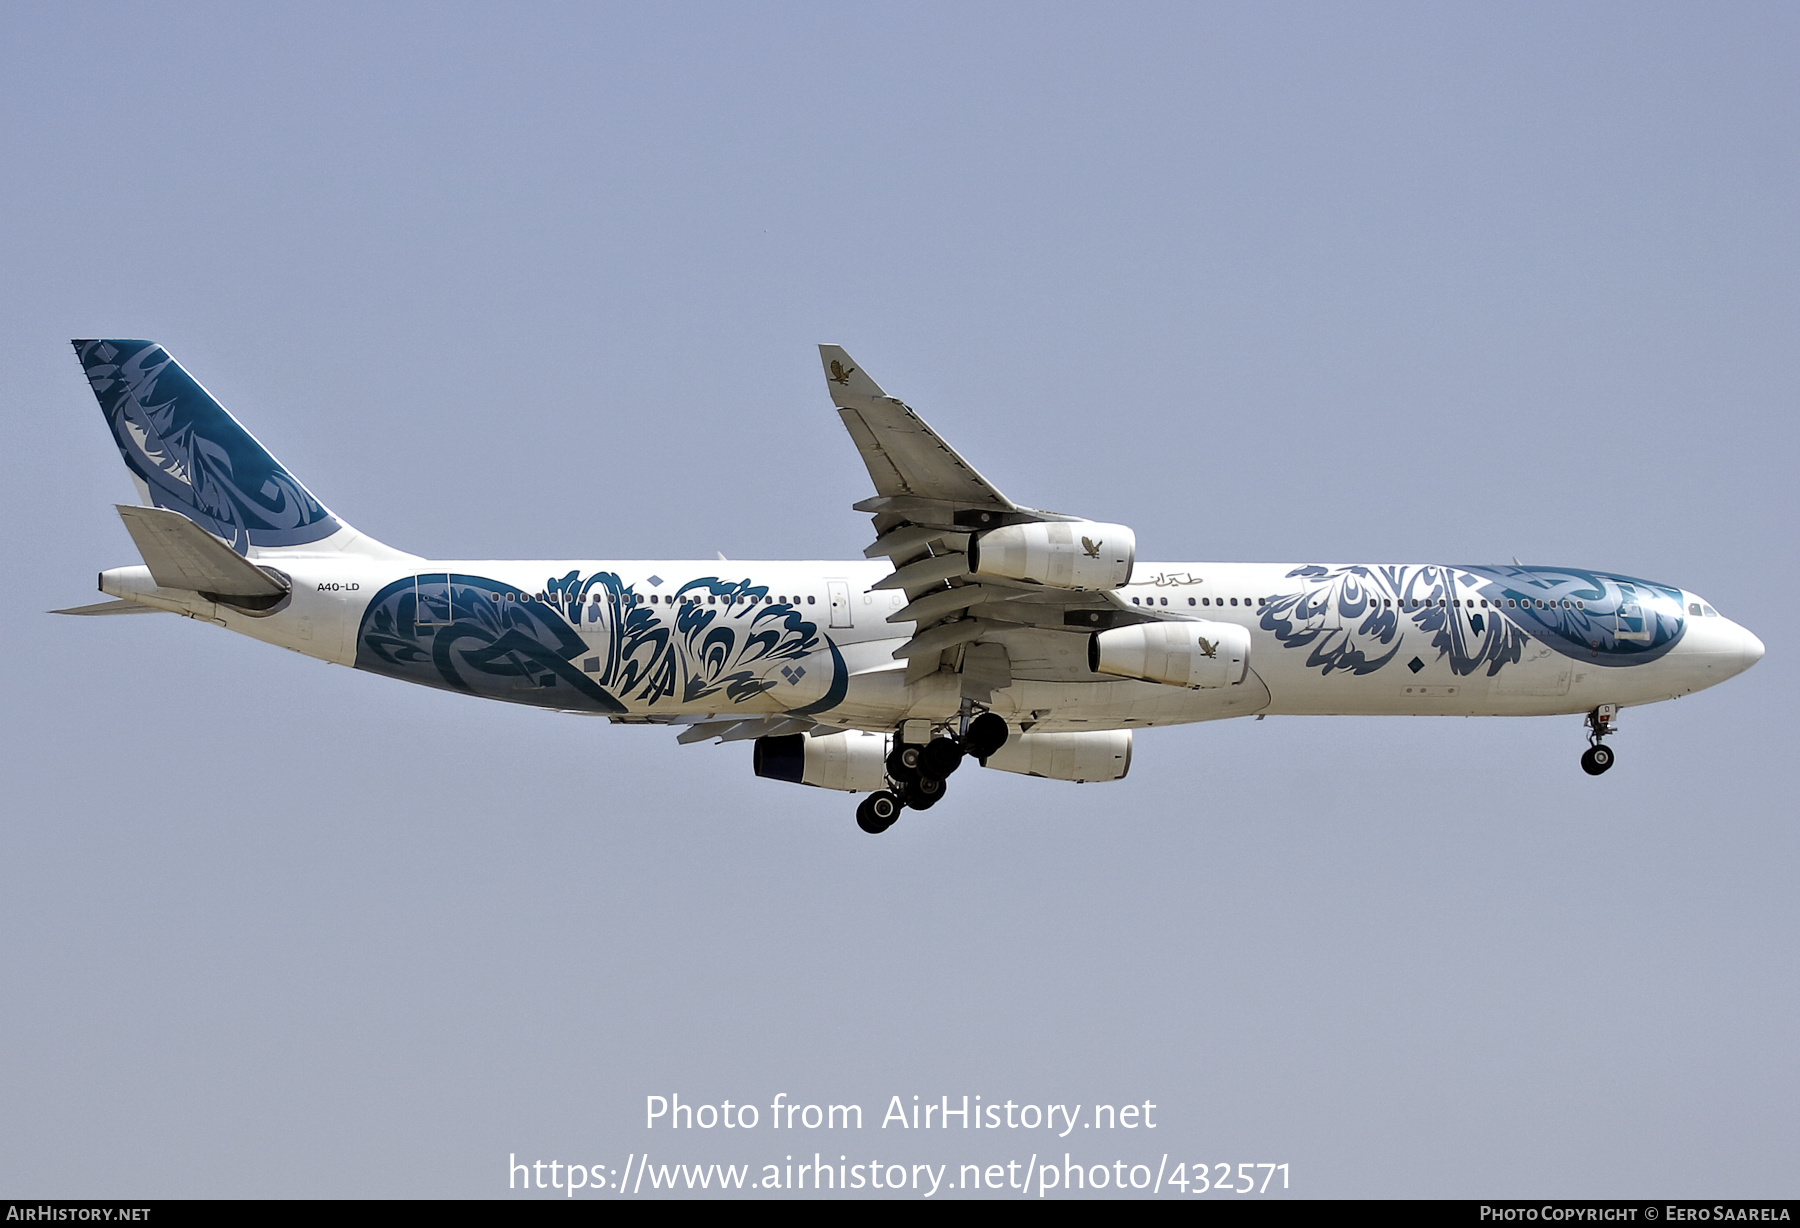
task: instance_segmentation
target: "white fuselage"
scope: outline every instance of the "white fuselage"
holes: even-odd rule
[[[398,561],[284,551],[262,560],[290,577],[293,596],[273,612],[255,616],[186,592],[157,588],[143,566],[104,573],[104,592],[205,620],[307,655],[451,690],[632,722],[800,712],[821,724],[884,731],[907,719],[948,720],[963,702],[953,671],[910,684],[892,652],[912,635],[912,624],[885,621],[907,598],[872,586],[893,569],[886,562],[562,561]],[[1600,573],[1531,568],[1465,568],[1430,565],[1140,564],[1119,597],[1156,615],[1239,623],[1253,638],[1249,672],[1240,685],[1195,690],[1088,673],[1088,629],[1001,628],[1011,678],[985,704],[1004,716],[1042,730],[1135,728],[1255,714],[1540,715],[1655,702],[1713,686],[1760,659],[1762,643],[1687,591]]]

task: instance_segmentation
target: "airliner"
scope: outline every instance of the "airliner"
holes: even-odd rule
[[[819,347],[827,391],[871,478],[874,494],[853,506],[873,519],[874,539],[856,561],[426,559],[380,543],[333,514],[159,345],[140,339],[72,342],[140,498],[117,509],[144,562],[99,573],[104,602],[54,612],[90,616],[170,611],[330,662],[465,695],[672,729],[679,743],[751,741],[757,777],[860,794],[858,826],[881,833],[906,809],[929,810],[967,758],[987,768],[1079,783],[1124,779],[1138,728],[1265,715],[1584,716],[1587,745],[1580,764],[1593,777],[1610,769],[1620,709],[1688,695],[1744,671],[1763,656],[1763,643],[1691,590],[1607,572],[1565,567],[1460,564],[1139,562],[1132,528],[1016,505],[837,345]]]

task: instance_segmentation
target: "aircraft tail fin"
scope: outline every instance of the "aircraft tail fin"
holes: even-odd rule
[[[386,555],[399,553],[357,533],[324,506],[159,345],[148,340],[76,340],[72,343],[144,504],[176,512],[216,537],[241,556],[300,548]]]

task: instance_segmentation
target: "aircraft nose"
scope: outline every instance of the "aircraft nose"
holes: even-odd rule
[[[1746,669],[1760,661],[1764,655],[1765,647],[1762,641],[1756,636],[1745,628],[1739,627],[1739,631],[1743,641],[1741,646],[1742,660],[1742,668]]]

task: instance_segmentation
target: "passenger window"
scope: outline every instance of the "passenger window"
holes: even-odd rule
[[[1168,602],[1166,597],[1160,599],[1160,604],[1163,606],[1167,606]]]
[[[1238,606],[1238,600],[1235,596],[1230,599],[1230,605],[1234,607]]]
[[[1191,597],[1187,599],[1190,606],[1194,606],[1196,603],[1196,599]]]
[[[809,595],[806,599],[806,604],[815,604],[816,600],[814,596]]]
[[[1210,597],[1206,597],[1201,599],[1202,604],[1206,606],[1211,606],[1211,601]]]

